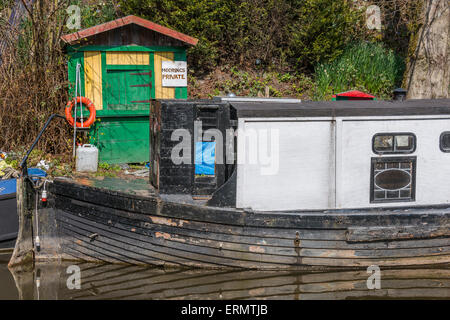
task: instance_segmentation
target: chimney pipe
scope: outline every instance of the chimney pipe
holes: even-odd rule
[[[406,100],[407,90],[400,88],[398,88],[393,91],[393,100],[396,101],[402,101]]]

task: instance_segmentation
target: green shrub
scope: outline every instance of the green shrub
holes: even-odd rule
[[[190,49],[189,56],[191,66],[195,69],[202,69],[207,70],[215,66],[219,55],[217,43],[222,43],[226,32],[226,25],[224,24],[232,15],[233,1],[229,0],[124,0],[119,1],[121,10],[124,15],[132,14],[140,16],[154,22],[184,33],[199,39],[198,45]]]
[[[288,35],[285,31],[289,22],[291,8],[288,0],[120,0],[120,7],[123,15],[134,14],[197,38],[199,42],[197,46],[191,48],[188,53],[190,69],[197,75],[208,72],[217,66],[225,64],[247,66],[254,64],[256,59],[260,59],[267,66],[275,63],[280,65],[284,60]]]
[[[303,69],[312,70],[315,65],[320,62],[328,62],[333,60],[343,52],[343,48],[358,35],[355,35],[363,20],[363,16],[361,11],[352,6],[351,1],[343,0],[298,0],[297,8],[293,19],[293,23],[289,29],[290,33],[289,54],[299,68]]]
[[[400,57],[396,56],[392,50],[385,49],[381,44],[360,42],[356,44],[349,45],[341,56],[332,62],[324,64],[319,64],[316,68],[316,83],[317,87],[315,99],[321,100],[330,98],[332,93],[337,93],[346,91],[352,89],[356,89],[370,93],[380,98],[389,98],[395,86],[400,85],[405,66],[404,62]]]

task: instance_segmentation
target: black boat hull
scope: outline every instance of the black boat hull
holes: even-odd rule
[[[148,191],[144,194],[132,188],[125,192],[90,185],[93,181],[76,182],[68,180],[55,180],[49,187],[51,198],[46,208],[40,208],[38,220],[39,224],[40,249],[32,248],[35,261],[66,260],[174,267],[222,269],[238,268],[268,270],[289,270],[360,269],[375,265],[381,268],[412,267],[450,263],[450,207],[400,208],[394,210],[368,209],[325,212],[294,212],[260,213],[231,209],[211,207],[180,201],[168,200]],[[34,241],[24,234],[36,236],[36,230],[28,231],[21,227],[20,243],[16,247],[12,264],[18,263],[19,258],[28,255],[22,250]],[[33,226],[24,215],[23,226]]]
[[[18,226],[19,224],[17,212],[17,203],[15,194],[7,194],[9,195],[0,196],[0,249],[14,248],[14,247],[18,232]]]

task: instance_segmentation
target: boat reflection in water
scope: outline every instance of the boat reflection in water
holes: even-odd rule
[[[321,273],[306,273],[282,271],[241,271],[197,270],[182,270],[140,267],[136,266],[106,265],[89,264],[77,264],[80,271],[80,289],[69,289],[77,286],[76,269],[68,264],[58,265],[37,265],[33,270],[27,271],[16,269],[10,270],[16,283],[20,299],[90,299],[98,300],[107,299],[186,299],[203,300],[212,299],[216,300],[237,299],[293,299],[297,300],[322,299],[450,299],[450,271],[449,266],[427,269],[409,269],[381,270],[380,289],[368,289],[367,281],[370,276],[366,271],[345,271]]]

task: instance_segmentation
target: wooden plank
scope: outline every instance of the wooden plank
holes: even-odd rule
[[[419,226],[384,227],[357,227],[353,228],[353,227],[348,228],[346,237],[348,242],[365,242],[378,241],[397,240],[430,238],[445,237],[450,237],[450,225],[428,226],[421,225]]]
[[[148,52],[106,52],[106,63],[109,65],[150,65],[150,57]]]
[[[19,216],[19,227],[17,241],[11,258],[8,266],[11,267],[22,265],[31,264],[34,258],[33,228],[33,214],[32,209],[36,194],[29,180],[22,177],[17,180],[17,212]]]
[[[93,102],[97,110],[103,110],[102,80],[102,69],[101,52],[97,51],[86,51],[84,54],[84,63],[85,85],[85,91],[84,95],[92,102]]]
[[[162,87],[162,61],[174,61],[174,52],[154,52],[154,65],[155,73],[154,77],[155,81],[155,99],[175,99],[175,88]]]
[[[104,231],[99,233],[98,239],[93,242],[89,241],[89,236],[93,232],[88,230],[89,226],[85,225],[85,229],[75,226],[75,224],[71,224],[64,227],[64,231],[67,236],[75,237],[71,242],[79,246],[88,247],[95,252],[105,253],[120,262],[129,260],[130,264],[147,264],[177,266],[182,265],[188,267],[219,268],[225,268],[274,269],[283,268],[283,265],[275,262],[265,261],[258,261],[258,257],[250,254],[249,258],[254,260],[237,259],[229,256],[213,256],[211,252],[200,247],[190,251],[183,245],[164,246],[161,240],[157,240],[152,238],[146,243],[140,243],[129,238],[109,235]],[[261,256],[265,260],[269,260],[268,257]],[[290,267],[287,263],[284,267]],[[295,262],[294,260],[289,262]]]
[[[418,240],[347,244],[345,237],[345,230],[333,229],[305,229],[301,228],[285,229],[280,229],[269,227],[248,227],[230,226],[217,223],[190,221],[182,219],[160,217],[152,215],[144,215],[112,209],[72,200],[63,197],[61,201],[57,199],[57,207],[70,212],[74,210],[91,219],[101,219],[105,221],[111,220],[111,213],[113,213],[115,223],[137,227],[151,224],[155,231],[164,232],[182,237],[189,236],[201,239],[208,239],[226,242],[265,246],[291,247],[299,232],[298,237],[300,241],[299,248],[349,249],[375,249],[418,248],[448,246],[448,239],[443,238],[432,241]]]
[[[373,265],[377,265],[381,267],[411,266],[429,265],[440,264],[446,264],[450,263],[450,255],[437,255],[439,256],[416,257],[398,258],[386,259],[382,258],[378,259],[336,259],[332,258],[328,259],[314,258],[306,257],[302,258],[302,262],[306,265],[316,266],[353,267],[367,267]]]
[[[84,230],[79,232],[83,233],[86,237],[94,232],[99,233],[99,240],[94,243],[103,242],[118,248],[126,248],[127,252],[141,252],[146,249],[166,254],[163,259],[167,261],[172,254],[179,257],[188,255],[190,259],[196,256],[203,263],[217,263],[221,261],[227,266],[234,265],[242,267],[252,268],[256,266],[269,269],[284,268],[288,265],[294,266],[303,264],[305,257],[312,257],[323,258],[323,262],[315,262],[320,265],[327,264],[331,257],[346,260],[340,262],[342,266],[372,265],[378,255],[372,251],[366,251],[364,256],[360,253],[356,253],[352,250],[299,250],[299,256],[286,257],[262,252],[258,253],[250,251],[251,247],[246,251],[237,252],[221,248],[217,245],[213,247],[204,247],[201,243],[185,244],[186,240],[184,237],[181,242],[173,241],[171,244],[171,235],[167,233],[158,238],[158,233],[152,233],[145,236],[140,236],[136,226],[134,227],[125,235],[115,233],[113,228],[105,226],[104,227],[92,221],[85,221],[85,224],[81,223],[81,219],[73,217],[71,221],[63,217],[60,223],[66,228],[72,230]],[[396,264],[392,256],[402,255],[412,261],[414,257],[426,254],[421,253],[416,250],[405,252],[398,250],[393,250],[390,254],[382,250],[378,251],[380,265],[385,265],[385,261]],[[436,247],[433,253],[428,252],[428,256],[423,258],[428,259],[432,254],[439,255],[446,254]],[[372,263],[358,262],[366,259]],[[231,264],[226,262],[228,258],[233,260]],[[285,266],[276,266],[281,263]],[[423,259],[419,256],[417,260]],[[348,265],[344,262],[348,260]],[[402,261],[403,258],[397,260]],[[69,217],[69,215],[63,215]]]
[[[272,256],[272,259],[278,260],[279,256],[289,256],[297,258],[299,256],[335,258],[359,258],[361,259],[372,258],[415,257],[446,254],[450,252],[450,246],[446,246],[426,248],[390,249],[383,248],[379,249],[365,249],[357,250],[345,247],[340,250],[325,248],[304,248],[300,241],[299,248],[295,247],[294,241],[290,241],[290,246],[286,247],[279,246],[275,243],[269,246],[265,244],[263,238],[255,238],[253,243],[247,244],[238,242],[238,237],[234,237],[235,242],[229,242],[222,239],[212,239],[207,237],[211,232],[206,232],[200,237],[187,232],[181,235],[171,228],[167,227],[162,230],[153,224],[147,223],[142,227],[136,224],[126,226],[114,220],[114,226],[104,224],[102,219],[93,214],[88,217],[84,214],[79,213],[78,216],[63,215],[69,223],[85,222],[91,224],[93,228],[93,232],[98,229],[99,230],[115,232],[115,238],[122,234],[135,239],[139,243],[148,241],[152,242],[151,238],[163,238],[165,243],[181,243],[195,247],[213,248],[212,255],[220,248],[222,254],[235,251],[237,256],[246,253],[261,253]],[[81,220],[85,217],[91,220]],[[130,233],[130,228],[134,231]]]

